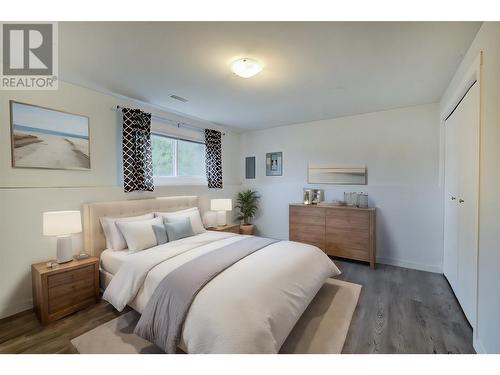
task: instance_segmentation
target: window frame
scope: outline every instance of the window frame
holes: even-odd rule
[[[202,176],[178,176],[178,142],[182,141],[200,144],[204,145],[206,148],[206,143],[201,141],[177,136],[170,135],[170,134],[157,131],[152,131],[150,136],[157,136],[171,139],[176,141],[173,148],[173,168],[174,176],[155,176],[153,170],[153,176],[154,186],[177,186],[181,185],[186,186],[206,186],[208,183],[207,179],[206,174]]]

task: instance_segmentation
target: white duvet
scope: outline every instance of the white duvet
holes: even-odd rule
[[[282,241],[273,244],[242,259],[216,277],[199,292],[190,308],[184,326],[180,347],[189,353],[277,353],[299,318],[327,278],[340,274],[339,270],[323,252],[314,246],[290,241]],[[141,314],[158,284],[169,272],[196,257],[247,237],[230,233],[209,231],[202,234],[169,243],[130,255],[114,276],[102,297],[120,311],[128,304]]]

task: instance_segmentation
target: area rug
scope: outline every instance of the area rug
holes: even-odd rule
[[[280,353],[287,354],[336,354],[341,353],[358,300],[361,290],[361,285],[351,283],[335,279],[328,279],[297,323],[281,348]],[[82,354],[132,354],[163,353],[160,349],[153,344],[141,338],[133,333],[136,324],[140,315],[133,310],[123,315],[97,327],[89,332],[75,338],[71,342],[78,352]]]

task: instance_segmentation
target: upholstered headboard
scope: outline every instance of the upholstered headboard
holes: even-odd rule
[[[82,208],[83,214],[83,238],[85,251],[91,255],[99,257],[102,251],[105,250],[106,243],[104,233],[100,221],[100,217],[121,217],[134,216],[156,211],[164,212],[175,211],[193,207],[198,207],[198,196],[175,196],[173,197],[164,197],[119,201],[97,202],[83,204]]]

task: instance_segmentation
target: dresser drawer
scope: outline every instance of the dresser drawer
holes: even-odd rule
[[[94,274],[94,268],[93,264],[88,266],[73,270],[63,272],[53,275],[48,275],[48,287],[51,288],[61,285],[71,284],[72,283],[80,280],[93,279],[95,275]]]
[[[290,223],[290,240],[293,241],[305,243],[318,247],[324,251],[325,245],[325,235],[324,226],[310,225],[296,224]]]
[[[73,294],[82,290],[90,289],[94,290],[95,282],[93,278],[89,278],[87,279],[80,280],[67,284],[59,285],[48,289],[48,293],[49,299],[56,298],[73,295]]]
[[[354,229],[366,231],[369,230],[370,221],[370,217],[369,213],[364,211],[344,210],[327,209],[326,214],[326,224],[327,228],[332,227],[342,229]]]
[[[290,224],[306,225],[310,225],[325,226],[325,208],[309,207],[296,207],[292,206],[290,209]]]
[[[53,314],[61,311],[67,309],[71,309],[83,304],[88,304],[96,302],[95,290],[93,286],[88,288],[81,289],[69,295],[64,295],[57,297],[53,298],[49,298],[49,306],[48,313]]]
[[[366,231],[351,229],[352,230],[344,229],[327,227],[326,232],[326,240],[327,246],[333,244],[347,248],[355,249],[364,251],[368,251],[369,247],[369,239],[370,241],[369,233]]]
[[[369,262],[370,258],[369,252],[360,250],[346,248],[335,244],[329,244],[325,253],[331,256],[335,256],[343,258],[351,259]]]
[[[327,227],[326,234],[326,252],[330,255],[345,257],[361,260],[369,260],[370,238],[368,232],[354,229],[343,229]]]
[[[323,216],[303,215],[305,216],[294,215],[290,217],[290,223],[293,224],[300,225],[319,226],[324,227],[325,225],[325,217]]]

